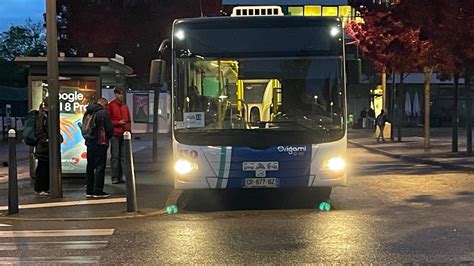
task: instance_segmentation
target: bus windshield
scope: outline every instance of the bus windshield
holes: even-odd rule
[[[315,50],[283,46],[276,53],[281,52],[280,56],[270,56],[262,47],[249,50],[248,55],[241,49],[220,46],[210,50],[206,45],[191,45],[188,40],[187,44],[181,48],[175,47],[176,65],[174,93],[174,130],[177,140],[187,144],[265,146],[288,143],[319,143],[338,140],[343,137],[345,130],[344,112],[345,104],[342,70],[343,57],[326,44],[322,46],[317,43],[312,45]],[[311,56],[298,56],[302,50],[310,54],[315,53]],[[294,49],[296,56],[288,56]],[[266,51],[272,51],[272,46],[267,46]]]

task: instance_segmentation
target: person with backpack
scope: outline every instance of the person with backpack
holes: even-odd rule
[[[49,168],[49,145],[48,122],[48,100],[46,97],[40,105],[38,113],[37,113],[34,125],[35,126],[34,135],[34,140],[36,144],[35,149],[35,156],[37,160],[36,174],[35,179],[34,188],[36,197],[45,197],[50,196],[49,190],[50,186],[49,181],[49,177],[50,173]]]
[[[37,160],[37,164],[34,188],[36,197],[46,197],[50,196],[49,188],[50,188],[49,149],[49,140],[48,117],[48,98],[45,98],[40,105],[37,113],[33,111],[34,123],[29,123],[34,125],[34,140],[27,134],[24,135],[25,143],[28,145],[35,144],[35,157]],[[60,143],[63,143],[63,138],[62,136],[58,131]],[[31,139],[27,142],[26,142],[28,138]]]
[[[379,142],[380,136],[382,139],[385,143],[384,132],[385,123],[389,121],[388,120],[385,113],[383,109],[382,109],[379,115],[378,115],[376,119],[376,123],[379,128],[380,131],[378,136],[377,137],[377,142]]]
[[[376,130],[376,124],[375,126],[376,117],[374,109],[373,110],[370,106],[369,109],[367,113],[369,121],[369,129],[370,129],[375,132]]]
[[[86,198],[106,198],[110,196],[108,193],[104,192],[104,186],[107,151],[113,132],[113,127],[106,107],[109,102],[104,98],[99,98],[96,103],[89,104],[87,108],[81,125],[81,129],[87,148],[87,179]]]
[[[121,88],[118,87],[114,89],[115,99],[108,104],[108,108],[110,116],[113,126],[113,136],[111,140],[111,161],[112,183],[115,184],[121,183],[125,183],[123,176],[124,154],[124,144],[123,133],[126,131],[131,131],[131,122],[130,115],[128,107],[124,102],[125,95],[125,91]]]
[[[30,110],[27,115],[22,133],[22,137],[23,141],[26,145],[34,147],[37,145],[37,141],[35,135],[35,133],[36,127],[35,127],[39,112],[38,110]]]

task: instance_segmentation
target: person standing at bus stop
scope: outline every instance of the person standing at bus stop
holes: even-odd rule
[[[50,173],[49,168],[49,145],[48,122],[48,100],[46,97],[40,105],[38,115],[35,122],[35,137],[36,141],[35,154],[35,158],[37,159],[37,163],[34,188],[37,197],[46,197],[50,195],[49,190],[50,186],[49,177]]]
[[[48,98],[45,98],[42,102],[39,107],[39,111],[35,121],[35,133],[34,133],[36,141],[35,152],[35,157],[37,160],[37,166],[35,176],[35,181],[34,188],[36,197],[46,197],[50,196],[49,187],[50,189],[50,173],[49,162],[50,158],[49,151],[49,140],[48,117],[48,113],[49,108],[48,102]],[[59,141],[62,143],[63,139],[62,135],[58,132]]]
[[[114,89],[115,99],[111,101],[108,105],[108,109],[112,123],[113,127],[113,135],[110,142],[111,148],[111,162],[112,184],[125,183],[123,176],[124,152],[124,144],[123,133],[126,131],[131,131],[131,122],[130,115],[128,107],[124,102],[125,98],[125,91],[121,88],[118,87]]]
[[[98,98],[97,103],[93,103],[88,106],[84,117],[90,116],[90,119],[94,126],[89,134],[84,134],[84,137],[87,148],[87,181],[86,198],[106,198],[110,196],[109,194],[103,191],[104,185],[106,162],[108,145],[113,133],[113,127],[106,107],[108,102],[105,98]]]

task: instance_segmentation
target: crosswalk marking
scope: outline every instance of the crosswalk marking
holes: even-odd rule
[[[1,264],[9,264],[16,263],[14,264],[21,263],[21,264],[28,263],[46,263],[49,265],[57,263],[66,263],[89,264],[98,264],[100,261],[100,256],[68,256],[64,257],[2,257],[0,263]]]
[[[120,198],[99,199],[91,200],[70,201],[60,202],[53,202],[45,203],[33,204],[29,204],[19,205],[19,209],[30,209],[39,208],[60,207],[74,206],[83,205],[95,205],[100,204],[121,203],[126,202],[126,197],[122,197]],[[8,210],[8,206],[0,206],[0,211],[4,211]]]
[[[48,249],[55,249],[53,250],[62,249],[103,249],[107,247],[109,241],[56,241],[54,242],[20,242],[0,243],[0,251],[15,250],[27,250]]]
[[[28,237],[53,237],[76,236],[108,236],[113,234],[114,229],[83,229],[79,230],[40,230],[18,231],[0,231],[0,238],[7,238]]]
[[[113,235],[116,229],[108,229],[82,229],[48,230],[26,230],[22,231],[8,230],[0,230],[0,265],[25,264],[29,265],[44,264],[50,265],[75,264],[99,264],[101,261],[101,256],[95,256],[108,247],[109,240],[103,240]],[[42,250],[56,251],[53,253],[48,252],[44,257],[38,252]],[[92,237],[96,237],[100,240],[86,240]],[[83,256],[75,256],[79,250]],[[16,253],[22,254],[18,256],[10,256]],[[64,241],[58,237],[67,237]],[[77,252],[71,253],[74,249]]]

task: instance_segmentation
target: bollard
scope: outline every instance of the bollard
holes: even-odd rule
[[[133,155],[131,139],[131,133],[127,131],[123,133],[124,141],[124,149],[125,163],[124,167],[126,179],[127,201],[127,212],[136,212],[137,210],[136,188],[135,179],[135,173],[134,168]]]
[[[8,132],[9,154],[9,169],[8,188],[9,192],[8,197],[8,215],[14,214],[19,214],[18,197],[18,192],[17,171],[16,148],[16,133],[14,129],[10,129]]]

